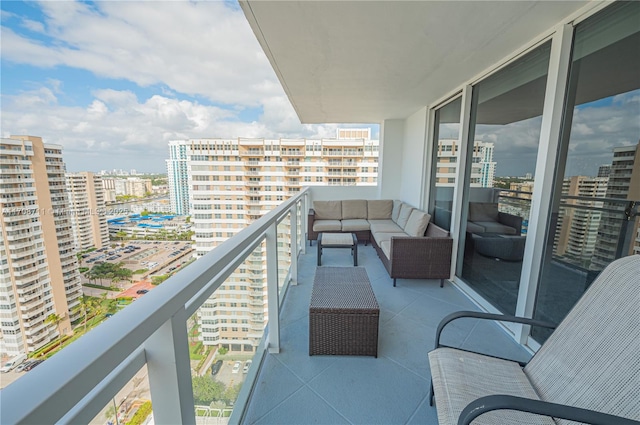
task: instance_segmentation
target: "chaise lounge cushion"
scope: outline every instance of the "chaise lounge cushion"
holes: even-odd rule
[[[403,232],[403,229],[391,220],[369,220],[371,233],[373,234],[381,232]]]
[[[392,216],[393,206],[393,200],[369,200],[367,204],[367,216],[368,220],[391,220]]]
[[[457,424],[461,408],[479,397],[497,394],[504,394],[539,400],[538,396],[518,363],[454,349],[450,348],[440,348],[429,353],[433,382],[436,393],[446,393],[448,398],[438,398],[437,403],[438,423],[443,424]],[[472,423],[482,425],[516,425],[555,424],[552,418],[509,410],[502,410],[487,413],[480,416]]]
[[[386,241],[390,241],[392,237],[405,237],[409,236],[406,233],[402,232],[393,233],[389,232],[378,232],[380,233],[375,233],[374,232],[373,237],[378,245],[381,246],[382,243]]]
[[[405,203],[403,203],[400,209],[400,210],[396,224],[402,228],[403,230],[406,225],[411,213],[412,212],[414,208],[411,206]]]
[[[512,235],[516,235],[516,230],[512,227],[502,224],[498,222],[486,222],[481,221],[472,223],[483,228],[485,233],[496,233]],[[481,233],[480,231],[475,233]]]
[[[366,200],[343,200],[341,206],[342,214],[341,219],[362,219],[366,220],[367,216],[367,209],[368,209]]]
[[[340,220],[315,220],[313,226],[313,232],[340,232],[342,229],[342,224]]]
[[[365,231],[370,230],[370,226],[369,222],[365,219],[342,219],[342,226],[341,230],[344,232],[348,232]]]
[[[404,228],[404,232],[409,236],[420,237],[424,236],[426,229],[431,217],[428,213],[415,209],[411,213],[407,222]]]
[[[342,220],[342,201],[314,201],[315,219],[318,220]],[[338,231],[340,228],[338,226]]]

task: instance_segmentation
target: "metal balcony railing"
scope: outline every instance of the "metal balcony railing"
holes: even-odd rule
[[[297,217],[299,209],[306,212],[309,189],[305,189],[256,221],[137,301],[135,305],[124,309],[4,389],[0,398],[0,424],[29,423],[89,423],[133,377],[143,366],[147,367],[155,423],[196,423],[186,322],[263,241],[266,247],[267,267],[268,325],[253,362],[261,362],[265,352],[279,352],[279,310],[289,282],[294,283],[297,275],[297,253],[304,251],[304,224],[298,227],[297,220],[291,220],[289,234],[285,235],[291,244],[292,260],[284,283],[279,285],[278,240],[278,224],[289,216]],[[236,401],[230,423],[239,422],[258,372],[258,367],[252,367]]]

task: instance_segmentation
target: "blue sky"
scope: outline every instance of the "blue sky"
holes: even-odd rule
[[[164,171],[168,140],[213,137],[229,138],[244,137],[335,137],[337,125],[301,125],[237,3],[214,1],[113,1],[97,2],[51,1],[32,2],[2,1],[1,112],[2,136],[25,134],[42,137],[45,142],[61,144],[68,170],[73,171],[121,168],[157,172]],[[377,126],[373,126],[373,133],[377,138]]]

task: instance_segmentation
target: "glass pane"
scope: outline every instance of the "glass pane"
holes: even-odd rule
[[[547,42],[477,85],[473,88],[470,139],[474,144],[468,148],[464,187],[463,217],[456,275],[460,277],[497,308],[506,313],[515,314],[530,207],[530,198],[535,179],[535,172],[551,42]]]
[[[95,417],[90,423],[92,425],[100,425],[107,424],[114,425],[130,423],[134,416],[140,418],[140,423],[146,423],[145,420],[150,419],[152,412],[152,406],[150,394],[150,387],[146,364],[136,374],[110,401]]]
[[[435,116],[434,153],[432,170],[436,171],[432,179],[433,184],[431,205],[430,212],[435,224],[450,231],[453,195],[458,169],[460,145],[459,144],[461,99],[459,98],[436,111]]]
[[[189,341],[194,399],[197,416],[209,418],[228,417],[233,409],[234,404],[248,371],[252,364],[256,349],[262,338],[267,318],[265,313],[267,308],[266,275],[266,253],[262,242],[227,279],[187,322]]]
[[[640,252],[639,217],[628,219],[631,203],[640,201],[640,150],[637,145],[640,137],[640,62],[637,49],[640,44],[640,2],[623,2],[611,6],[576,26],[568,95],[554,193],[554,197],[534,317],[559,323],[602,269],[616,258]],[[534,328],[532,334],[537,341],[542,342],[549,336],[549,330]]]

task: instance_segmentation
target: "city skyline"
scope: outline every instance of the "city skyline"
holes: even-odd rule
[[[212,137],[321,138],[334,135],[338,124],[302,125],[276,77],[237,3],[230,2],[91,2],[2,2],[2,137],[13,135],[38,135],[47,143],[61,144],[64,148],[68,172],[117,168],[134,169],[144,172],[161,172],[165,170],[166,146],[169,140]],[[378,125],[371,125],[373,135],[378,136]]]

